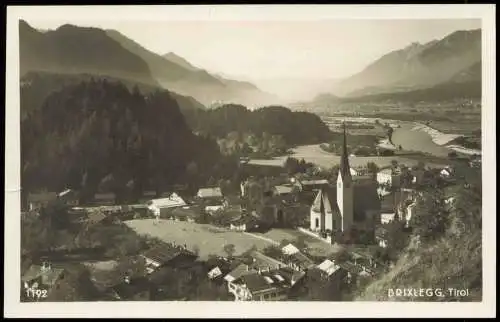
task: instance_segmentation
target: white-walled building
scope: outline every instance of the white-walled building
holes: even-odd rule
[[[167,210],[179,207],[187,206],[186,202],[176,193],[172,193],[169,197],[165,198],[153,199],[148,202],[148,209],[152,212],[155,217],[159,217],[160,215],[164,214]]]

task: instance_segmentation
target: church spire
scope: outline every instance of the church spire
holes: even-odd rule
[[[344,120],[343,125],[343,139],[342,152],[339,171],[342,177],[342,179],[344,179],[351,176],[350,169],[349,160],[348,162],[347,142],[346,125]]]

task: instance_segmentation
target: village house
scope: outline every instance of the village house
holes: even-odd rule
[[[212,281],[223,281],[223,277],[227,275],[231,270],[231,262],[228,260],[224,258],[220,257],[216,257],[214,258],[210,258],[206,261],[206,265],[208,270],[207,274],[208,278]]]
[[[440,173],[439,173],[442,178],[446,179],[452,177],[454,173],[454,169],[450,166],[446,166],[445,168],[441,169]]]
[[[329,184],[328,180],[320,178],[305,178],[303,179],[299,177],[292,177],[291,180],[292,184],[297,187],[300,192],[309,192],[316,191]]]
[[[400,167],[392,167],[380,170],[377,174],[377,181],[380,187],[379,194],[385,195],[390,193],[390,189],[399,188],[401,185],[401,177],[402,173]]]
[[[286,203],[290,203],[297,202],[298,200],[296,192],[297,187],[290,185],[278,185],[274,187],[273,195],[279,197],[283,201]]]
[[[32,211],[39,210],[42,208],[46,207],[49,203],[56,200],[57,198],[57,193],[55,192],[41,192],[37,193],[29,193],[27,197],[28,209],[28,211]]]
[[[60,192],[57,196],[58,199],[68,206],[72,206],[75,207],[79,205],[79,197],[78,193],[74,190],[70,189],[65,189],[64,191]]]
[[[64,279],[65,274],[65,270],[62,268],[58,268],[52,267],[51,263],[43,262],[42,265],[31,265],[29,269],[23,274],[21,280],[23,284],[21,294],[29,300],[36,300],[36,296],[31,292],[34,290],[40,290],[39,294],[44,297],[47,297],[51,290],[58,287],[60,281]],[[39,300],[43,300],[41,297]]]
[[[384,227],[378,227],[375,232],[375,236],[377,243],[380,247],[385,248],[388,246],[388,240],[387,236],[388,232],[386,228]]]
[[[297,272],[289,269],[290,268],[279,268],[245,274],[234,280],[228,285],[228,290],[234,297],[234,301],[275,301],[286,300],[291,289],[305,274],[301,272]]]
[[[315,276],[320,278],[324,283],[328,283],[330,286],[334,285],[339,286],[343,283],[348,283],[350,276],[349,272],[344,269],[333,260],[327,259],[315,266],[308,272],[308,276]]]
[[[213,187],[211,188],[200,188],[197,193],[196,197],[201,200],[205,208],[205,212],[212,213],[219,210],[224,208],[224,197],[219,187]]]
[[[102,222],[106,222],[108,219],[108,222],[112,220],[111,216],[109,216],[98,210],[90,212],[87,215],[86,221],[85,221],[87,225],[95,225]]]
[[[283,254],[283,262],[289,267],[297,271],[305,271],[309,269],[315,265],[314,261],[301,252],[298,248],[291,244],[287,244],[289,245],[284,246],[281,250]]]
[[[228,273],[224,276],[224,280],[226,281],[228,285],[228,289],[234,288],[235,287],[231,285],[233,281],[234,281],[245,275],[255,273],[258,271],[250,267],[250,265],[243,263],[241,263],[235,267]]]
[[[166,266],[177,267],[184,267],[192,265],[195,260],[197,259],[197,255],[192,252],[187,250],[185,246],[171,245],[163,245],[148,250],[140,255],[145,259],[146,263],[146,270],[148,274],[150,274],[162,267]]]
[[[233,230],[238,231],[250,231],[259,227],[259,217],[254,213],[246,214],[241,212],[231,220],[229,229]]]
[[[177,193],[173,193],[168,196],[169,197],[157,199],[153,199],[147,202],[148,209],[156,218],[165,217],[169,216],[170,211],[175,208],[184,207],[188,205]]]

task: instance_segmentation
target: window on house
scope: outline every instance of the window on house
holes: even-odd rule
[[[317,217],[315,220],[315,227],[318,228],[319,228],[319,220]]]

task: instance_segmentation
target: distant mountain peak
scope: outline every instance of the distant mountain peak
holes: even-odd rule
[[[362,71],[339,82],[333,91],[338,95],[345,96],[357,96],[380,93],[384,93],[421,88],[431,87],[448,80],[460,71],[465,70],[472,65],[481,60],[481,29],[457,30],[440,39],[436,39],[422,44],[418,42],[410,42],[404,48],[387,53],[366,67]],[[471,70],[470,74],[475,75],[475,71]]]
[[[187,69],[193,71],[197,71],[201,69],[192,65],[189,61],[173,52],[167,52],[169,53],[163,55],[162,57],[170,61]]]

